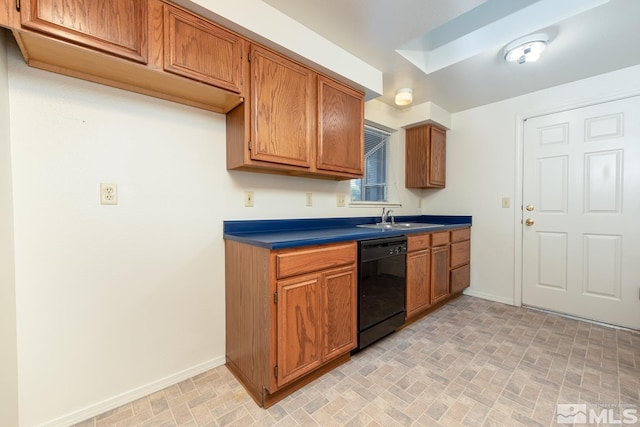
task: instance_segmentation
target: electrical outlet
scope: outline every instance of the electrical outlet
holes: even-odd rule
[[[244,194],[244,206],[247,207],[253,207],[254,205],[254,192],[252,191],[245,191]]]
[[[346,206],[345,195],[343,194],[338,194],[337,197],[337,207],[344,207]]]
[[[312,194],[313,193],[306,193],[306,205],[307,207],[311,207],[313,203]]]
[[[118,205],[117,194],[117,185],[108,183],[100,183],[100,204],[105,205]]]
[[[508,197],[503,197],[502,200],[502,208],[509,208],[510,206],[510,198]]]

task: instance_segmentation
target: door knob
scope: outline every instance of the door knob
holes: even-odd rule
[[[530,204],[526,206],[526,210],[528,211],[532,211],[534,210],[534,206]]]
[[[534,220],[530,218],[529,218],[525,220],[525,225],[530,226],[532,226],[534,224]]]

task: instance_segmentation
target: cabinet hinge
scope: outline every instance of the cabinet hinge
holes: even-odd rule
[[[247,54],[248,63],[249,62],[251,62],[251,55],[249,51]]]
[[[248,142],[248,150],[252,150],[252,142],[250,139]]]
[[[278,365],[275,365],[274,368],[274,376],[277,377],[278,377]]]
[[[20,0],[16,0],[16,10],[19,11],[20,11]]]
[[[274,303],[277,304],[278,302],[278,292],[275,292],[274,295]]]

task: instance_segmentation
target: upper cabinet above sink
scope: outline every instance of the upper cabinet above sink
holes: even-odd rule
[[[227,169],[254,171],[342,180],[361,177],[363,173],[364,151],[364,94],[325,76],[299,63],[261,46],[251,45],[247,81],[250,81],[249,93],[244,102],[227,115]]]

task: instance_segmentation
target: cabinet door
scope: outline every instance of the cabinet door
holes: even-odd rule
[[[311,371],[320,365],[322,356],[321,351],[322,340],[321,321],[322,312],[321,307],[322,300],[319,275],[309,275],[277,283],[278,300],[277,305],[277,333],[278,337],[277,354],[278,373],[277,378],[277,385],[281,386]]]
[[[322,76],[318,76],[318,125],[317,158],[316,165],[318,169],[350,173],[360,177],[363,173],[364,149],[364,98],[363,94]]]
[[[174,7],[164,4],[164,70],[241,94],[240,73],[242,63],[242,39],[235,35],[205,20]]]
[[[449,286],[449,246],[440,246],[432,248],[431,259],[431,303],[434,304],[441,300],[446,298],[450,295]]]
[[[405,186],[408,188],[423,188],[428,185],[427,176],[428,165],[427,164],[427,154],[428,138],[429,136],[426,125],[414,128],[406,129],[405,134],[406,165],[405,166]]]
[[[357,344],[357,319],[356,266],[333,270],[322,274],[323,298],[324,311],[323,328],[324,341],[323,350],[323,362],[341,355],[355,348]]]
[[[444,131],[438,128],[430,126],[429,128],[430,134],[429,154],[428,156],[429,168],[428,187],[445,187],[446,177],[446,135]]]
[[[431,259],[430,250],[427,249],[407,254],[407,273],[406,308],[407,310],[406,317],[409,318],[430,306],[430,301],[431,288],[430,265]]]
[[[258,46],[251,46],[251,73],[252,79],[251,96],[252,134],[250,146],[252,159],[289,165],[306,167],[310,166],[311,147],[315,140],[313,124],[315,120],[314,87],[315,75],[311,70]]]
[[[143,63],[147,63],[147,0],[116,0],[99,2],[87,0],[23,0],[21,6],[21,19],[23,27],[44,33],[77,44],[86,46]]]

